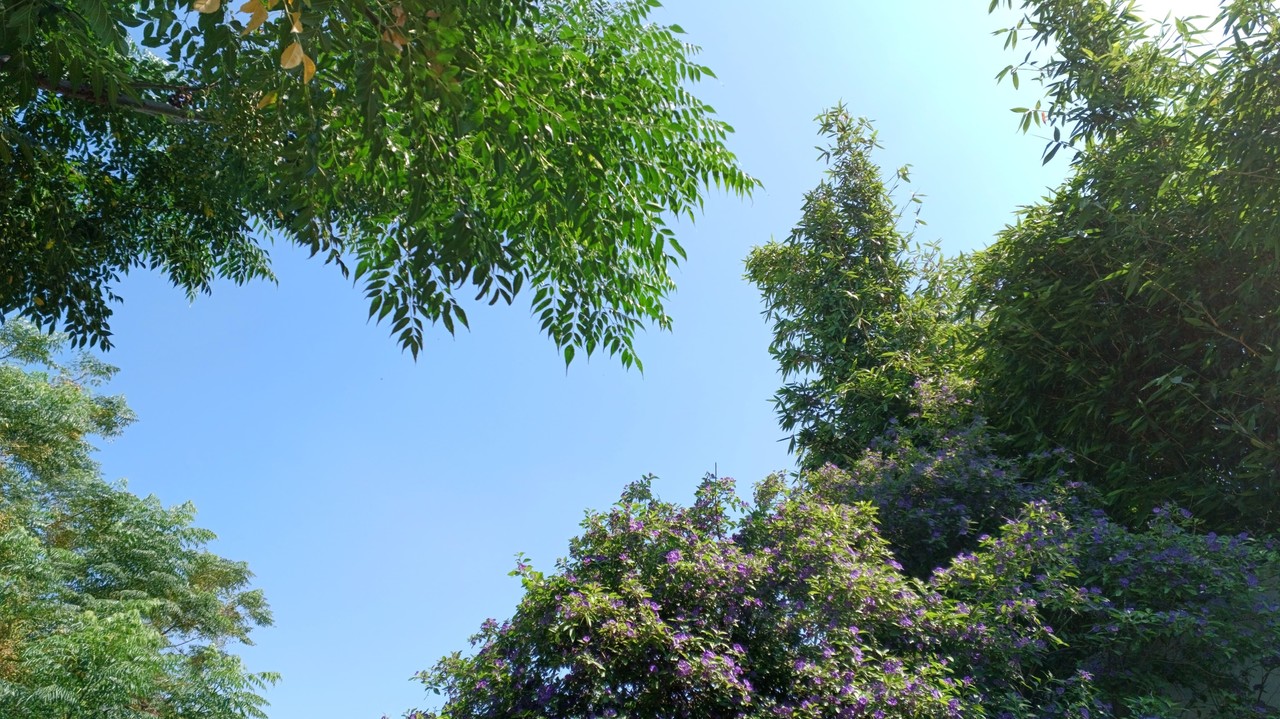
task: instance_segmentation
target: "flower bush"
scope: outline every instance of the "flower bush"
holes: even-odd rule
[[[959,635],[965,628],[917,582],[905,577],[873,524],[874,510],[865,504],[827,504],[811,493],[787,491],[776,476],[762,484],[752,506],[737,500],[729,480],[710,478],[703,483],[694,506],[685,509],[653,498],[648,480],[632,485],[611,512],[589,515],[567,558],[550,577],[520,563],[517,571],[528,591],[510,622],[487,622],[473,640],[476,651],[470,656],[455,654],[419,676],[427,687],[444,695],[443,717],[961,717],[963,685],[954,680],[939,650],[942,635]]]
[[[995,535],[983,537],[977,551],[962,555],[931,578],[930,587],[969,615],[973,624],[995,630],[975,633],[974,640],[949,647],[982,692],[981,702],[990,715],[1000,717],[1275,717],[1280,709],[1267,694],[1267,677],[1280,659],[1280,608],[1272,575],[1277,559],[1274,546],[1241,535],[1230,537],[1196,533],[1190,513],[1161,507],[1144,530],[1136,532],[1112,521],[1076,496],[1031,503]]]
[[[1024,504],[1041,495],[1044,490],[1025,480],[1020,463],[998,455],[983,417],[975,415],[964,398],[968,388],[954,381],[918,380],[912,389],[911,413],[900,422],[895,419],[845,471],[830,465],[804,476],[804,483],[830,502],[869,502],[878,509],[880,531],[909,575],[924,579],[959,553],[976,547],[978,535],[995,531],[1005,520],[1016,515]]]
[[[1280,706],[1266,703],[1266,674],[1280,664],[1280,610],[1273,571],[1278,559],[1274,545],[1246,537],[1198,533],[1188,512],[1162,508],[1137,532],[1107,519],[1085,486],[1041,484],[1042,493],[923,582],[908,575],[876,527],[877,508],[867,502],[829,502],[812,475],[792,487],[776,475],[760,483],[751,504],[737,499],[730,480],[707,478],[690,508],[655,499],[648,479],[631,485],[610,512],[589,514],[567,557],[547,576],[521,561],[516,570],[527,592],[510,621],[488,620],[473,639],[473,654],[454,653],[418,677],[445,700],[438,712],[410,712],[413,717],[930,717],[988,717],[1004,719],[1276,716]],[[832,468],[818,477],[841,476]]]

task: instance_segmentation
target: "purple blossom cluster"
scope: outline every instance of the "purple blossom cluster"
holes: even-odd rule
[[[646,486],[632,488],[611,512],[589,516],[556,575],[544,577],[524,568],[527,594],[510,623],[485,622],[476,638],[472,656],[450,656],[420,678],[445,696],[444,716],[524,716],[960,717],[966,687],[955,681],[939,651],[943,635],[958,635],[962,626],[902,572],[863,506],[828,504],[812,493],[786,493],[765,504],[744,505],[733,492],[731,480],[708,479],[693,506],[685,508],[651,499]]]
[[[1280,605],[1275,598],[1275,586],[1261,580],[1280,560],[1270,547],[1241,535],[1229,539],[1195,532],[1190,512],[1161,508],[1141,532],[1111,522],[1101,511],[1080,512],[1080,503],[1040,501],[1030,504],[994,536],[985,537],[976,551],[962,555],[930,578],[930,586],[950,600],[964,603],[974,621],[998,629],[969,637],[953,650],[984,691],[983,703],[1017,717],[1025,716],[1018,707],[1037,706],[1041,716],[1078,716],[1082,708],[1092,716],[1263,716],[1275,716],[1280,707],[1264,705],[1266,676],[1280,646]],[[1075,705],[1062,698],[1076,696]]]
[[[807,475],[804,480],[820,494],[832,502],[868,502],[876,508],[880,530],[910,575],[924,579],[937,567],[946,565],[953,557],[976,546],[979,535],[992,532],[1028,502],[1040,495],[1035,485],[1024,480],[1018,462],[999,457],[992,448],[985,423],[980,417],[968,418],[958,426],[934,424],[891,425],[846,471],[829,465]],[[951,390],[932,388],[949,399]]]

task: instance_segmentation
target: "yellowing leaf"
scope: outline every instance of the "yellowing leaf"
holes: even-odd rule
[[[253,32],[264,24],[268,17],[267,9],[263,4],[261,0],[250,0],[240,7],[240,11],[251,14],[251,17],[242,34],[247,34]]]
[[[271,92],[264,95],[256,105],[256,109],[261,110],[273,104],[277,101],[278,95],[276,92]]]
[[[393,27],[402,27],[406,24],[407,14],[401,5],[397,5],[392,8],[393,23]]]
[[[200,13],[208,14],[217,12],[221,6],[221,0],[193,0],[192,9]]]
[[[281,67],[285,69],[291,69],[297,67],[301,62],[305,54],[300,43],[294,40],[282,53],[280,63]]]
[[[302,15],[300,11],[298,12],[293,12],[289,13],[291,21],[291,31],[295,33],[299,33],[303,32]]]
[[[302,59],[303,67],[303,78],[304,84],[310,82],[316,71],[316,66],[312,58],[304,54]]]
[[[382,34],[382,39],[395,47],[397,51],[401,51],[407,43],[405,36],[395,29],[385,29]]]

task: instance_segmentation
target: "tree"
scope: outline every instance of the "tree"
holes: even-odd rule
[[[830,462],[844,466],[858,458],[869,442],[885,430],[890,420],[910,421],[912,387],[918,380],[938,378],[957,370],[958,348],[968,325],[959,320],[956,304],[959,277],[956,264],[944,263],[936,251],[912,252],[911,237],[897,227],[904,213],[896,208],[871,154],[878,146],[870,123],[836,107],[819,116],[820,133],[831,142],[820,158],[829,163],[828,178],[805,196],[801,221],[784,243],[772,242],[753,249],[746,261],[747,278],[761,289],[766,316],[775,329],[770,350],[786,383],[774,397],[782,429],[792,432],[791,449],[801,451],[803,466],[814,469]],[[908,180],[908,167],[898,170],[898,179]]]
[[[1280,664],[1280,613],[1274,601],[1275,545],[1245,536],[1223,537],[1203,532],[1187,511],[1163,507],[1136,531],[1107,519],[1083,487],[1067,484],[1057,496],[1032,502],[990,536],[982,536],[975,551],[961,554],[930,578],[930,587],[967,614],[968,623],[996,629],[944,650],[958,658],[956,670],[972,677],[987,717],[1113,717],[1121,719],[1152,717],[1273,717],[1280,708],[1275,671]]]
[[[1078,410],[1069,382],[1048,399],[1018,380],[1018,371],[1070,372],[1091,361],[1088,370],[1122,375],[1138,368],[1109,366],[1077,346],[1120,313],[1121,299],[1067,306],[1071,247],[1081,247],[1071,260],[1129,253],[1151,263],[1126,240],[1055,235],[1070,212],[1123,209],[1134,233],[1166,223],[1118,190],[1141,165],[1102,168],[1108,152],[1157,163],[1169,145],[1143,146],[1150,137],[1118,132],[1075,138],[1087,155],[1075,163],[1078,175],[1044,208],[1035,208],[974,265],[918,257],[903,238],[878,169],[866,158],[872,142],[835,143],[832,179],[805,197],[804,220],[784,245],[774,243],[752,252],[747,275],[760,285],[775,332],[773,350],[785,378],[796,378],[778,394],[779,415],[807,467],[834,462],[798,477],[805,501],[875,508],[878,531],[906,573],[923,581],[936,618],[954,611],[974,632],[947,633],[941,621],[932,628],[952,676],[969,677],[961,707],[971,716],[1036,717],[1272,716],[1276,711],[1280,615],[1274,600],[1279,561],[1274,540],[1216,534],[1237,518],[1210,502],[1204,519],[1168,501],[1192,497],[1149,484],[1160,464],[1141,464],[1118,502],[1112,456],[1078,457],[1044,435],[1002,437],[995,428],[1038,428],[1063,418],[1025,412],[1030,403],[1062,413]],[[1246,479],[1259,455],[1225,457],[1210,436],[1195,451],[1221,468],[1226,480]],[[1244,352],[1210,344],[1200,371],[1239,379]],[[1182,340],[1169,326],[1147,326],[1148,343],[1134,347],[1129,359]],[[1250,294],[1272,279],[1240,289],[1261,329],[1274,296]],[[1164,406],[1153,419],[1192,431],[1187,412]],[[1191,233],[1206,205],[1190,205],[1171,221]],[[1234,387],[1235,400],[1269,396],[1271,385]],[[1028,290],[1025,281],[1051,261],[1056,274]],[[1108,27],[1104,17],[1085,13],[1077,31]],[[1010,335],[1041,354],[1027,358],[1005,342]],[[1083,401],[1132,402],[1131,397],[1085,393]],[[1266,528],[1267,506],[1254,506],[1247,519]],[[1063,314],[1079,324],[1077,335],[1063,337]],[[1243,485],[1222,480],[1216,486],[1228,497]],[[1217,275],[1206,265],[1197,279],[1207,287]],[[1272,367],[1253,364],[1251,378],[1261,380]],[[1063,20],[1039,18],[1037,27],[1061,28]],[[1094,82],[1124,75],[1108,65]],[[1078,4],[1061,3],[1057,10],[1072,16]],[[1029,308],[1041,314],[1019,317],[1014,307]],[[1027,110],[1027,126],[1043,119]],[[1096,481],[1105,496],[1076,476]],[[1151,186],[1152,196],[1171,191]]]
[[[226,645],[249,640],[251,629],[271,622],[261,591],[248,588],[252,576],[245,565],[212,554],[205,547],[215,536],[192,525],[194,510],[189,504],[167,509],[154,498],[143,499],[102,480],[90,454],[88,435],[114,436],[133,418],[120,398],[94,394],[92,389],[115,371],[86,355],[64,365],[56,357],[66,337],[43,335],[26,323],[11,321],[0,329],[0,348],[6,362],[0,366],[0,715],[17,719],[79,718],[150,719],[154,717],[228,719],[265,716],[259,690],[276,679],[271,673],[250,673]]]
[[[681,28],[647,23],[652,0],[465,0],[376,2],[249,0],[236,13],[216,0],[183,1],[3,0],[0,4],[0,178],[0,311],[67,328],[76,342],[108,345],[115,282],[132,269],[155,268],[191,294],[206,291],[215,277],[244,281],[271,276],[264,240],[275,237],[302,246],[360,281],[376,315],[415,356],[422,346],[424,322],[468,323],[457,297],[469,284],[479,300],[511,302],[524,290],[543,329],[571,361],[576,349],[604,349],[631,365],[633,332],[642,322],[670,325],[661,301],[673,284],[668,270],[684,253],[665,219],[694,213],[709,185],[745,194],[757,183],[741,171],[722,143],[730,129],[684,87],[711,72],[690,59],[696,49],[677,38]]]
[[[1218,531],[1280,528],[1276,467],[1280,466],[1280,251],[1279,141],[1274,133],[1280,101],[1273,79],[1280,59],[1280,15],[1271,2],[1229,2],[1207,31],[1179,19],[1153,30],[1121,2],[1022,2],[1026,14],[1007,37],[1053,47],[1051,56],[1005,70],[1035,75],[1048,89],[1047,106],[1025,109],[1024,129],[1045,122],[1054,129],[1047,156],[1064,149],[1074,153],[1071,179],[1044,202],[1031,208],[983,254],[972,291],[986,322],[976,371],[987,416],[1025,452],[1065,446],[1078,461],[1078,471],[1104,491],[1115,515],[1139,522],[1155,507],[1172,500],[1193,509]]]
[[[1280,556],[1275,539],[1216,535],[1185,509],[1162,505],[1133,529],[1107,517],[1097,491],[1052,467],[1052,456],[1007,457],[1000,452],[998,439],[957,393],[923,382],[913,396],[922,420],[907,428],[892,423],[846,471],[830,465],[799,477],[802,488],[826,504],[875,507],[876,527],[906,574],[927,582],[935,610],[960,614],[970,633],[939,632],[938,654],[947,657],[953,676],[971,677],[969,714],[992,717],[1269,717],[1279,710],[1280,610],[1274,599]]]
[[[931,652],[944,635],[962,630],[955,618],[931,605],[913,582],[900,575],[865,506],[828,505],[803,494],[786,500],[779,477],[763,484],[753,507],[745,507],[734,496],[731,480],[707,478],[693,507],[680,507],[654,498],[648,480],[631,485],[611,512],[589,515],[557,573],[547,576],[521,563],[517,571],[527,592],[510,622],[488,621],[474,638],[475,654],[449,656],[420,677],[429,689],[445,695],[440,717],[815,717],[844,716],[959,717],[961,685],[949,679],[945,661]]]

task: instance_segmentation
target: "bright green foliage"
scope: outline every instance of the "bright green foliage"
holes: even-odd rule
[[[921,377],[935,377],[954,369],[958,342],[967,328],[955,315],[956,265],[943,264],[936,252],[911,253],[910,236],[899,230],[900,213],[869,154],[878,147],[870,124],[837,107],[819,116],[820,133],[831,141],[821,158],[830,163],[828,178],[805,196],[801,221],[785,242],[771,242],[752,251],[747,261],[747,276],[763,293],[766,317],[775,327],[771,349],[786,383],[774,398],[783,430],[792,431],[792,449],[800,449],[805,467],[814,468],[830,462],[846,466],[895,418],[904,422],[911,411],[911,387]],[[907,179],[905,166],[897,176]]]
[[[685,87],[711,72],[690,59],[696,49],[677,38],[681,29],[647,23],[651,0],[447,0],[428,2],[249,0],[237,12],[215,0],[182,1],[0,0],[0,259],[0,310],[67,327],[77,341],[107,344],[114,282],[139,266],[159,269],[193,295],[221,276],[238,281],[271,276],[262,238],[279,236],[354,272],[370,301],[370,315],[386,320],[402,345],[416,355],[422,346],[424,322],[468,323],[455,295],[469,293],[492,304],[528,292],[542,328],[566,354],[603,349],[631,365],[633,331],[645,321],[670,326],[661,301],[673,284],[668,270],[684,253],[663,218],[693,215],[709,185],[744,194],[755,185],[722,144],[730,129]],[[159,54],[130,46],[131,36]]]
[[[66,338],[44,336],[26,323],[9,322],[0,331],[0,348],[7,362],[0,367],[0,715],[8,719],[261,718],[264,701],[256,692],[275,679],[273,675],[249,673],[225,647],[230,642],[248,642],[251,629],[271,622],[261,591],[247,588],[252,575],[244,564],[220,558],[204,549],[214,534],[192,526],[194,511],[190,504],[166,509],[155,498],[142,499],[103,481],[89,455],[88,435],[112,436],[132,419],[120,398],[94,395],[91,388],[108,378],[114,370],[86,356],[63,366],[55,358]]]
[[[1236,3],[1225,20],[1241,32],[1214,55],[1214,73],[1166,48],[1172,36],[1150,41],[1137,22],[1098,3],[1044,2],[1027,21],[1033,35],[1052,37],[1065,62],[1040,65],[1056,105],[1024,112],[1024,127],[1052,119],[1075,127],[1063,140],[1061,128],[1046,154],[1074,142],[1076,176],[972,265],[916,261],[902,237],[879,171],[857,152],[840,152],[830,180],[806,197],[804,220],[787,243],[761,247],[748,262],[749,277],[760,285],[775,332],[774,353],[789,384],[778,394],[779,413],[807,465],[836,463],[800,476],[801,490],[832,504],[868,502],[876,508],[879,530],[907,573],[926,580],[935,618],[953,611],[969,631],[950,632],[942,621],[930,627],[954,676],[966,676],[963,712],[998,718],[1275,717],[1280,644],[1279,559],[1274,539],[1215,535],[1225,527],[1275,528],[1277,397],[1278,276],[1273,263],[1272,139],[1259,67],[1277,68],[1274,15],[1248,26],[1249,2]],[[1238,167],[1263,167],[1269,174],[1250,180]],[[1168,502],[1194,503],[1204,520]],[[1248,90],[1257,104],[1245,110],[1238,95]],[[1190,27],[1172,22],[1170,32],[1190,34]]]
[[[1272,3],[1250,0],[1227,3],[1215,26],[1203,34],[1181,20],[1157,32],[1126,12],[1124,3],[1033,0],[1021,3],[1028,15],[1010,34],[1055,48],[1050,62],[1021,67],[1047,83],[1049,105],[1027,111],[1023,127],[1046,120],[1055,128],[1050,153],[1069,146],[1076,151],[1073,178],[1050,198],[1034,207],[985,254],[973,293],[988,322],[978,372],[986,410],[994,426],[1011,434],[1022,449],[1068,448],[1120,515],[1138,518],[1170,499],[1193,509],[1215,529],[1280,528],[1280,354],[1280,139],[1274,130],[1280,118],[1280,90],[1274,81],[1280,66],[1280,16]]]

